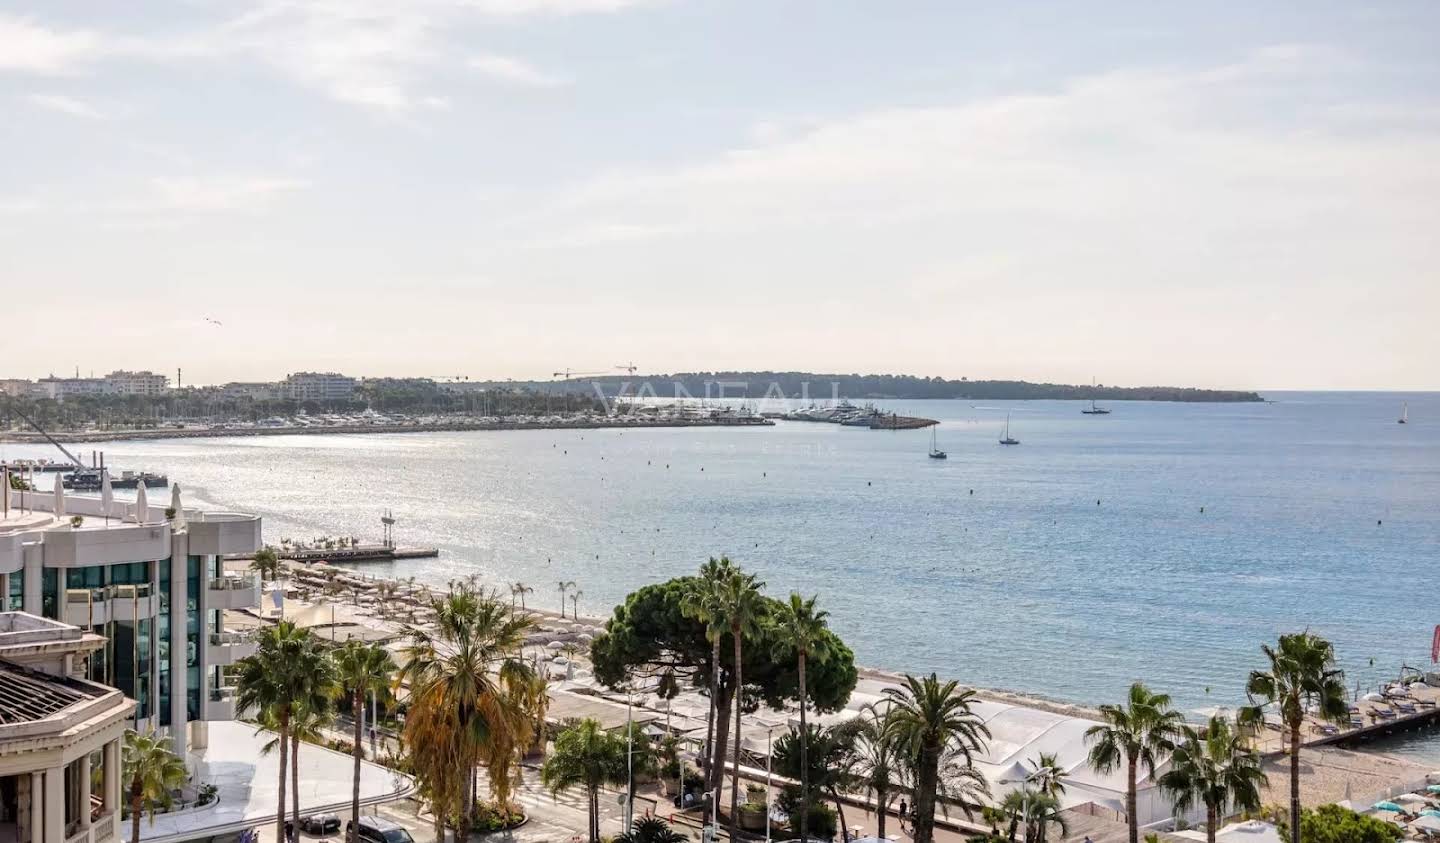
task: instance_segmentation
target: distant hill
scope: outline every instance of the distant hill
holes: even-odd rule
[[[1260,402],[1265,400],[1254,391],[1217,390],[1164,386],[1128,387],[1054,384],[1014,381],[929,378],[906,375],[827,374],[802,372],[732,371],[582,378],[556,383],[537,382],[525,385],[543,389],[593,392],[596,384],[608,395],[638,392],[673,398],[677,387],[694,397],[718,397],[724,383],[724,397],[757,399],[769,397],[828,399],[835,395],[852,400],[875,399],[1085,400],[1092,399],[1112,401],[1135,400],[1186,402]],[[506,386],[522,386],[512,382]]]

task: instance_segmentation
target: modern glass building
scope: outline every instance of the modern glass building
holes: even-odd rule
[[[0,521],[0,611],[18,610],[69,624],[105,637],[105,646],[89,656],[86,678],[118,689],[135,701],[134,726],[167,731],[178,752],[207,745],[206,722],[234,718],[233,688],[226,686],[223,669],[253,651],[253,643],[224,630],[224,610],[258,607],[261,585],[252,574],[226,575],[221,559],[227,554],[252,552],[260,547],[261,519],[251,515],[137,507],[134,503],[112,502],[107,509],[98,498],[0,490],[6,498]]]

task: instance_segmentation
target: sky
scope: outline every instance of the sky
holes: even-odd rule
[[[382,375],[548,378],[555,370],[610,371],[632,360],[642,373],[766,369],[1242,388],[1440,389],[1440,5],[1429,2],[1014,2],[801,0],[0,0],[0,311],[8,326],[0,378],[183,367],[187,384],[275,378],[299,369]]]

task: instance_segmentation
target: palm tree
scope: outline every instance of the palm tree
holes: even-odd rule
[[[1029,782],[1033,784],[1040,793],[1058,798],[1066,793],[1064,781],[1068,776],[1068,772],[1060,766],[1057,755],[1053,753],[1042,753],[1038,754],[1036,758],[1029,762],[1033,770],[1027,778]]]
[[[1246,692],[1252,704],[1241,711],[1241,724],[1247,727],[1263,723],[1260,699],[1276,706],[1289,735],[1290,765],[1290,829],[1293,843],[1299,843],[1301,811],[1299,784],[1301,737],[1306,712],[1311,711],[1327,721],[1344,723],[1348,717],[1343,672],[1336,668],[1333,646],[1327,640],[1306,631],[1280,636],[1278,648],[1262,645],[1262,650],[1270,663],[1269,671],[1251,671]]]
[[[1062,839],[1068,832],[1068,825],[1063,816],[1059,798],[1037,790],[1015,790],[1007,794],[1001,804],[1001,809],[1010,819],[1008,838],[1013,841],[1019,824],[1025,823],[1025,843],[1047,843],[1050,826],[1057,826]]]
[[[182,786],[188,777],[183,761],[169,749],[168,741],[155,735],[153,730],[143,734],[132,731],[125,732],[122,751],[123,775],[129,782],[130,811],[133,825],[130,841],[140,841],[141,819],[148,809],[152,825],[156,807],[170,808],[172,801],[171,792]]]
[[[712,647],[709,704],[707,719],[706,756],[705,760],[706,792],[713,795],[707,809],[713,818],[718,817],[718,797],[721,763],[716,737],[716,714],[720,694],[721,644],[726,627],[720,612],[720,585],[734,569],[727,557],[716,558],[711,557],[702,567],[682,602],[682,610],[686,616],[706,624],[706,636]]]
[[[829,655],[824,648],[827,612],[816,608],[816,596],[806,600],[792,591],[788,602],[784,603],[774,619],[776,648],[794,655],[797,663],[800,712],[800,770],[801,774],[800,837],[802,841],[808,840],[809,792],[810,787],[807,748],[808,741],[806,669],[808,659],[812,657],[821,662]],[[879,836],[883,837],[883,809]]]
[[[1171,768],[1157,781],[1160,787],[1172,795],[1176,812],[1184,814],[1200,803],[1206,807],[1206,831],[1208,843],[1215,843],[1219,821],[1230,804],[1244,811],[1258,810],[1261,804],[1261,787],[1267,780],[1259,755],[1249,747],[1241,730],[1234,727],[1226,717],[1211,717],[1202,733],[1188,726],[1183,729],[1183,738],[1172,753]]]
[[[745,574],[737,569],[732,571],[719,585],[718,598],[718,612],[728,628],[734,647],[732,705],[735,716],[733,743],[733,768],[731,777],[730,838],[738,841],[739,815],[739,772],[742,738],[743,644],[746,639],[758,637],[765,619],[766,605],[760,591],[765,583],[757,581],[754,575]]]
[[[263,629],[259,635],[257,650],[254,654],[239,661],[236,696],[237,709],[254,711],[274,717],[280,743],[278,802],[276,817],[276,841],[286,839],[284,831],[286,799],[286,786],[291,720],[294,709],[310,697],[314,689],[313,666],[309,651],[314,647],[309,630],[298,627],[291,621],[282,620],[274,626]]]
[[[957,681],[941,683],[933,672],[922,680],[906,674],[902,688],[886,688],[886,694],[890,707],[885,719],[885,735],[893,740],[911,768],[915,788],[914,843],[932,843],[936,797],[941,785],[940,772],[942,762],[947,761],[973,773],[975,769],[970,763],[974,754],[981,751],[990,735],[982,719],[971,709],[977,697],[973,691],[959,689]],[[966,783],[978,789],[973,777]]]
[[[574,727],[561,732],[555,740],[555,748],[541,767],[541,781],[546,788],[556,795],[579,785],[586,790],[589,821],[588,835],[591,843],[598,843],[600,838],[599,801],[598,795],[601,787],[608,784],[621,784],[627,780],[626,747],[624,739],[603,730],[597,720],[587,718]]]
[[[318,744],[324,740],[324,731],[333,721],[333,711],[330,704],[329,691],[321,689],[316,696],[296,706],[293,711],[290,724],[290,746],[289,761],[291,781],[291,820],[298,829],[301,810],[299,782],[299,750],[302,742]]]
[[[666,822],[658,817],[649,816],[634,820],[630,831],[617,835],[614,839],[615,843],[688,843],[689,838],[677,832]]]
[[[435,631],[415,630],[400,677],[410,684],[410,707],[404,731],[418,777],[430,795],[437,822],[437,838],[443,838],[443,817],[458,815],[457,839],[468,839],[480,765],[487,767],[492,796],[508,805],[515,781],[515,761],[535,740],[545,697],[544,683],[523,659],[520,650],[535,621],[517,613],[492,593],[474,590],[462,583],[458,590],[434,601]]]
[[[518,581],[512,585],[512,591],[518,598],[520,602],[520,606],[522,610],[526,609],[525,596],[530,593],[534,593],[534,588],[527,585],[524,582]]]
[[[560,593],[560,606],[561,608],[560,615],[561,620],[565,618],[565,606],[566,596],[569,589],[577,587],[576,581],[571,580],[561,580],[557,582]]]
[[[358,831],[360,810],[360,778],[363,755],[362,732],[363,714],[366,694],[381,694],[387,690],[397,667],[389,652],[382,647],[351,639],[335,655],[338,693],[349,697],[354,723],[353,774],[351,814],[351,827]]]
[[[1131,686],[1125,707],[1108,704],[1100,706],[1101,723],[1088,729],[1085,734],[1086,742],[1091,744],[1088,759],[1090,766],[1103,775],[1111,773],[1124,762],[1127,780],[1126,809],[1130,843],[1138,843],[1137,777],[1139,768],[1143,766],[1147,774],[1153,776],[1162,754],[1172,748],[1172,739],[1179,731],[1182,715],[1173,709],[1169,695],[1152,693],[1139,681]]]
[[[570,598],[572,603],[572,617],[576,620],[578,620],[578,600],[585,594],[577,588],[571,596]]]
[[[893,737],[886,733],[884,720],[873,706],[866,706],[859,717],[852,721],[854,738],[853,751],[855,755],[855,781],[862,789],[874,796],[877,807],[877,837],[885,838],[886,822],[890,797],[904,772],[904,766]]]
[[[254,571],[258,572],[263,580],[272,581],[278,579],[280,568],[279,558],[274,549],[267,545],[259,549],[254,555],[250,567]]]

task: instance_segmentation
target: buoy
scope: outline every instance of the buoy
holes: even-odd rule
[[[969,490],[969,493],[972,497],[974,493],[974,492],[973,488]]]
[[[1379,519],[1377,519],[1377,526],[1383,524],[1383,521]]]
[[[1101,503],[1102,502],[1098,499],[1097,499],[1096,504],[1098,507]]]
[[[867,481],[867,486],[871,486],[873,484],[869,481]]]
[[[1202,515],[1205,511],[1205,507],[1203,506],[1201,506],[1199,510]]]

